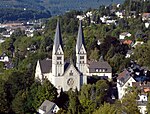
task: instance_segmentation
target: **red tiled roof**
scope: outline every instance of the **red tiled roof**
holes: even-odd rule
[[[122,44],[126,44],[131,45],[132,44],[132,40],[126,40],[122,42],[124,43]]]
[[[150,88],[144,88],[144,92],[150,92]]]
[[[150,87],[150,82],[145,82],[147,83],[143,82],[141,85],[141,82],[133,82],[133,84],[132,82],[133,86],[139,86],[146,87]]]
[[[142,17],[149,17],[150,15],[150,13],[143,13]]]
[[[128,72],[129,71],[125,70],[119,74],[117,78],[117,79],[121,79],[121,78],[125,77]]]

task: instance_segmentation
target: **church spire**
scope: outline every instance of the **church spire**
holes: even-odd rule
[[[77,40],[76,49],[76,50],[78,54],[82,45],[85,46],[84,43],[84,36],[82,28],[82,21],[80,19],[80,22],[78,32]]]
[[[60,45],[62,49],[62,38],[61,34],[60,23],[58,19],[57,24],[55,35],[53,48],[53,52],[56,53],[58,48],[59,48]]]
[[[59,20],[58,19],[56,30],[54,41],[53,47],[52,58],[52,72],[53,76],[61,76],[64,72],[64,53],[62,47],[62,40],[60,26]]]

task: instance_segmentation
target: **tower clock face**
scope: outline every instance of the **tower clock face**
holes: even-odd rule
[[[67,83],[69,86],[73,86],[74,82],[74,79],[73,78],[69,78],[67,81]]]

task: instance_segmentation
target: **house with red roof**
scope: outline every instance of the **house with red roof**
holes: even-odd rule
[[[150,20],[150,13],[143,13],[142,15],[142,19],[143,21],[148,20]]]
[[[125,69],[125,70],[118,75],[117,80],[117,84],[118,94],[118,98],[121,99],[125,94],[126,93],[128,92],[126,91],[128,87],[132,87],[132,83],[137,81],[133,78],[133,77],[131,73],[130,71],[129,73],[129,71]]]

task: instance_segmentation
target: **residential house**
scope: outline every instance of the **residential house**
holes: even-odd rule
[[[11,35],[9,31],[4,31],[1,35],[4,37],[9,38]]]
[[[136,18],[136,11],[130,11],[130,16],[134,18]]]
[[[125,94],[126,92],[127,94],[127,89],[131,87],[132,87],[132,83],[137,81],[133,78],[133,77],[131,73],[130,71],[129,73],[129,71],[125,69],[125,70],[118,75],[117,80],[117,84],[118,94],[118,98],[121,99]]]
[[[116,20],[112,19],[107,19],[106,22],[107,25],[114,24],[116,25],[116,23],[117,25]]]
[[[6,42],[5,41],[5,39],[4,38],[0,38],[0,43]]]
[[[150,13],[143,13],[142,16],[142,20],[145,21],[146,21],[150,20]]]
[[[133,45],[133,41],[131,40],[124,40],[122,41],[124,45],[125,44],[126,44],[130,46]]]
[[[55,114],[60,110],[58,106],[53,102],[48,101],[50,100],[45,100],[42,104],[38,109],[38,113],[41,114]]]
[[[115,11],[116,16],[120,18],[124,18],[125,12],[121,11],[117,11],[116,13]]]
[[[110,65],[109,65],[107,61],[101,60],[97,61],[94,61],[89,64],[88,71],[88,75],[91,76],[98,76],[104,79],[110,79],[111,81],[112,77],[112,69]]]
[[[111,18],[110,16],[105,16],[105,14],[102,18],[101,16],[100,19],[102,22],[102,23],[106,23],[106,21],[110,19],[111,21],[110,17]]]
[[[5,54],[7,53],[3,53],[0,57],[0,62],[9,62],[9,57]]]
[[[37,45],[31,45],[27,48],[27,52],[28,51],[35,53],[37,49]]]
[[[77,15],[77,17],[76,18],[80,20],[82,20],[87,16],[83,15]]]
[[[91,17],[92,16],[92,12],[90,11],[91,12],[87,12],[86,15],[87,17]]]
[[[133,51],[132,50],[128,50],[126,54],[125,58],[130,58],[131,56],[132,54],[133,56]]]
[[[142,114],[146,114],[146,109],[147,111],[146,107],[148,102],[148,92],[150,92],[150,82],[143,82],[145,83],[137,82],[133,82],[133,87],[135,87],[139,89],[140,91],[141,89],[141,94],[138,95],[137,104],[139,109],[141,113]]]
[[[3,53],[0,57],[0,62],[3,62],[4,63],[4,67],[2,68],[6,69],[10,69],[14,67],[14,65],[11,60],[6,54],[7,53]]]
[[[131,46],[135,48],[138,46],[143,44],[145,42],[141,41],[135,41],[135,43]]]
[[[122,39],[120,40],[125,39],[125,37],[131,37],[131,34],[128,32],[124,32],[119,35],[119,39]]]
[[[143,95],[138,95],[139,99],[137,100],[137,104],[141,114],[147,114],[147,113],[146,109],[147,111],[146,107],[148,102],[148,98],[147,94],[141,94]]]
[[[148,69],[144,67],[140,67],[139,65],[132,61],[131,64],[131,66],[126,69],[118,75],[117,80],[118,97],[120,100],[125,94],[127,89],[130,89],[128,88],[133,87],[133,85],[137,84],[138,85],[139,83],[140,87],[141,89],[141,84],[143,84],[142,87],[144,91],[148,91],[150,90],[149,86],[150,88],[150,83],[148,82],[150,78],[150,73],[149,69]],[[136,86],[135,87],[139,87],[137,86]],[[145,83],[146,82],[148,83]]]

